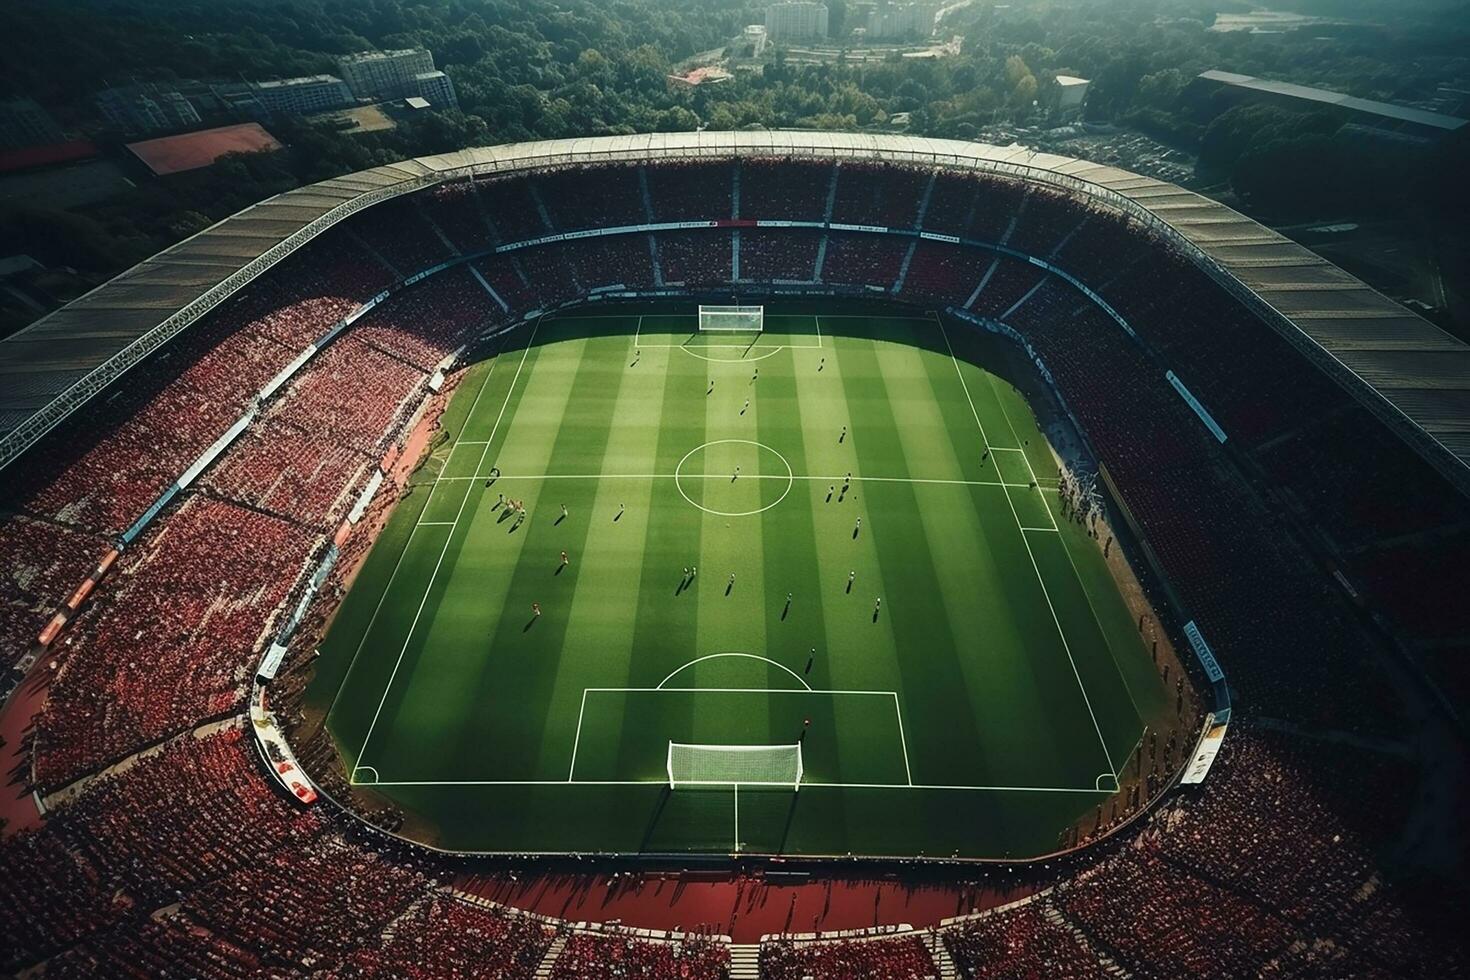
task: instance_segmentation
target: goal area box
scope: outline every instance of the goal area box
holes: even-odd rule
[[[699,332],[756,333],[764,332],[764,306],[730,305],[700,305],[698,311],[698,328]]]

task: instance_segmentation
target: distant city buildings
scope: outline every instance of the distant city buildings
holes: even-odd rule
[[[880,2],[872,7],[868,15],[866,37],[869,41],[927,37],[933,32],[935,19],[940,7],[937,3],[918,2],[902,3]]]
[[[766,10],[765,31],[770,41],[811,40],[826,38],[828,31],[828,8],[825,4],[803,0],[792,0],[792,2],[781,2],[770,5]]]
[[[15,148],[60,142],[64,138],[61,129],[52,117],[33,99],[22,97],[0,99],[0,148]]]

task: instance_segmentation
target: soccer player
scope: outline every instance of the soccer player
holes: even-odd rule
[[[564,520],[568,515],[568,511],[567,506],[563,503],[561,506],[561,516]]]
[[[854,534],[858,533],[860,531],[862,522],[862,518],[858,517],[856,522]]]
[[[561,560],[561,565],[564,567],[569,564],[569,559],[567,551],[562,550],[560,554]]]
[[[812,647],[809,654],[809,657],[804,670],[804,674],[809,674],[814,662],[815,652],[815,648]]]
[[[855,570],[851,570],[849,574],[848,584],[850,588],[853,583],[855,579]]]
[[[754,371],[752,378],[752,382],[758,380],[759,372],[758,366]]]
[[[686,581],[690,579],[690,570],[687,566],[683,568],[682,581]]]
[[[538,602],[532,602],[533,612],[533,617],[538,619],[541,614],[541,609]]]
[[[874,616],[877,616],[881,607],[881,597],[875,598]]]

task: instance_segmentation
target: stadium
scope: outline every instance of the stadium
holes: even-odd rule
[[[5,970],[25,977],[654,977],[1457,976],[1470,970],[1456,928],[1464,893],[1414,864],[1464,803],[1458,719],[1470,622],[1460,592],[1470,548],[1470,354],[1464,345],[1288,239],[1197,193],[1109,166],[1018,149],[913,137],[765,131],[604,137],[486,147],[382,166],[266,199],[123,274],[0,344],[0,549],[7,556],[0,619],[8,676],[0,748],[12,777],[0,854]]]

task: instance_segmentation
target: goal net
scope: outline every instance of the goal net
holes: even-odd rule
[[[799,788],[803,773],[801,747],[799,743],[784,745],[721,745],[676,743],[671,741],[669,745],[667,767],[670,787],[743,785]]]
[[[699,306],[698,329],[703,332],[763,332],[763,306],[728,305],[723,306],[709,305]]]

